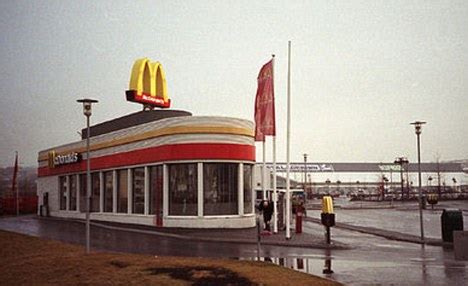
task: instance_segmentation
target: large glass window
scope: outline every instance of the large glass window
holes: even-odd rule
[[[76,211],[77,201],[77,179],[76,175],[70,175],[69,178],[69,183],[70,187],[69,194],[70,197],[69,202],[69,210],[74,211]]]
[[[128,194],[128,173],[126,169],[122,170],[118,170],[117,173],[118,192],[117,193],[117,208],[119,213],[127,213],[128,205],[127,206]]]
[[[113,172],[111,171],[107,171],[109,172],[104,172],[104,194],[103,192],[104,200],[104,212],[113,212]]]
[[[144,168],[136,168],[132,170],[133,178],[132,183],[133,181],[132,196],[132,209],[133,213],[139,214],[143,214],[144,212],[144,185],[145,175]]]
[[[159,166],[155,166],[150,168],[150,174],[149,197],[149,214],[156,214],[162,218],[163,195],[163,166],[161,165]]]
[[[244,183],[243,181],[244,209],[244,214],[252,213],[253,211],[252,198],[252,173],[253,165],[244,164],[243,169],[243,177]]]
[[[79,174],[80,186],[80,211],[82,212],[86,212],[87,204],[86,205],[87,189],[87,175],[85,174],[81,174],[80,176]]]
[[[203,174],[204,182],[203,180],[204,192],[204,215],[225,215],[238,214],[238,164],[228,163],[203,163]]]
[[[100,180],[99,173],[92,173],[91,176],[91,212],[100,212]]]
[[[197,187],[197,164],[174,164],[168,165],[169,177],[169,215],[197,215],[198,208],[197,204],[198,200]]]
[[[66,210],[66,206],[67,186],[66,176],[63,176],[59,177],[59,209],[62,210]]]

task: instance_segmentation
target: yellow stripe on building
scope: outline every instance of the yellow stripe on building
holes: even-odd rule
[[[117,146],[158,137],[181,134],[224,134],[248,136],[253,137],[254,135],[254,130],[247,128],[219,126],[179,126],[175,127],[171,127],[149,131],[139,134],[110,140],[103,142],[90,145],[90,150],[93,151],[104,149]],[[71,148],[66,150],[62,150],[59,152],[65,154],[72,152],[82,153],[86,151],[86,147],[81,147],[77,148]],[[48,154],[46,151],[39,155],[38,161],[48,160]]]

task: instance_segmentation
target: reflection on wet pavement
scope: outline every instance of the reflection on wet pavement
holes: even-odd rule
[[[420,235],[418,206],[413,202],[395,202],[391,209],[388,202],[364,202],[363,209],[359,209],[361,202],[351,202],[344,198],[337,198],[334,203],[338,206],[335,210],[337,222],[360,226],[372,227],[414,235]],[[435,210],[427,209],[423,211],[425,237],[441,239],[441,226],[440,221],[443,208],[459,209],[463,210],[464,222],[464,228],[468,230],[468,200],[460,201],[441,201]],[[319,218],[321,210],[307,210],[308,216]],[[319,201],[315,200],[316,205]],[[314,204],[314,200],[310,203]]]

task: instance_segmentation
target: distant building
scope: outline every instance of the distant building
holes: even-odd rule
[[[399,165],[392,163],[350,163],[320,162],[316,163],[312,162],[305,163],[301,162],[295,162],[290,164],[290,172],[291,188],[303,188],[304,176],[307,175],[307,184],[313,192],[321,191],[325,192],[330,189],[339,189],[346,192],[367,188],[372,189],[384,184],[386,189],[401,189],[401,180],[403,177],[404,188],[414,188],[418,186],[418,164],[414,163],[404,164],[401,170]],[[461,162],[421,163],[422,185],[426,190],[434,191],[440,186],[447,191],[455,190],[468,192],[468,164],[465,161]],[[277,184],[279,189],[285,189],[286,163],[277,163]],[[254,182],[255,190],[262,190],[261,184],[262,164],[257,162]],[[266,183],[268,189],[272,188],[272,183],[271,179],[273,167],[272,163],[267,163],[268,174]]]

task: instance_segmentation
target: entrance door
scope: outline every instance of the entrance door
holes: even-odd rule
[[[48,203],[49,193],[47,192],[46,191],[43,195],[43,205],[47,207],[49,206],[49,201]]]
[[[158,165],[160,166],[155,166],[151,167],[150,176],[150,213],[155,215],[155,226],[159,227],[163,227],[163,165]]]
[[[41,214],[39,215],[44,216],[49,216],[49,194],[50,193],[46,192],[43,195],[43,203],[40,209]]]

